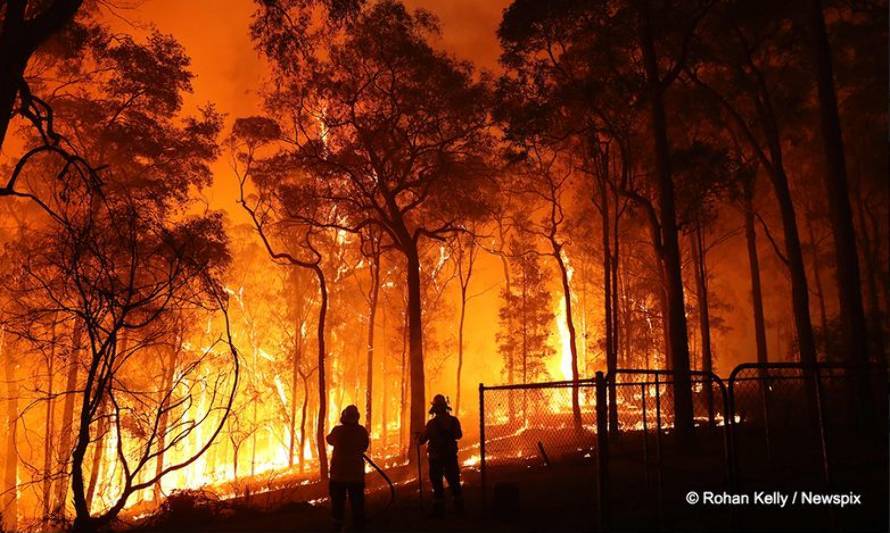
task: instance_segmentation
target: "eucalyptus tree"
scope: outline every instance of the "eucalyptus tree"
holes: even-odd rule
[[[324,256],[320,249],[319,240],[326,238],[325,229],[307,223],[304,217],[294,217],[290,209],[294,200],[288,197],[294,189],[294,182],[286,179],[288,173],[282,174],[277,156],[263,158],[263,152],[280,137],[280,130],[274,121],[261,117],[250,117],[236,120],[229,143],[239,184],[239,203],[247,213],[269,256],[276,262],[307,270],[312,273],[318,286],[319,298],[316,335],[317,347],[317,415],[315,439],[319,463],[319,478],[328,479],[327,451],[325,442],[328,393],[326,369],[327,351],[327,318],[329,303],[329,291],[327,274],[324,267]],[[255,186],[256,194],[248,194],[247,189],[249,183]],[[320,204],[312,204],[312,209],[321,209]]]
[[[724,122],[740,140],[770,179],[782,220],[784,249],[779,255],[788,269],[791,278],[793,311],[800,361],[808,365],[815,364],[817,357],[809,306],[809,292],[794,201],[791,192],[789,174],[785,160],[788,139],[793,135],[793,128],[800,125],[801,109],[804,104],[800,55],[796,45],[799,41],[788,25],[794,11],[792,4],[783,5],[777,10],[774,4],[760,4],[749,2],[728,2],[720,4],[705,26],[705,37],[695,44],[695,62],[690,63],[684,75],[720,105]]]
[[[498,32],[505,50],[501,60],[516,81],[517,93],[530,98],[520,119],[533,131],[566,130],[586,136],[588,143],[597,142],[596,132],[609,128],[608,113],[602,112],[618,105],[633,112],[633,122],[646,126],[653,156],[647,163],[652,172],[649,187],[654,201],[636,194],[652,224],[653,243],[661,264],[665,309],[664,330],[673,373],[676,426],[680,434],[685,435],[692,431],[692,403],[689,369],[689,356],[678,231],[675,185],[671,167],[671,140],[668,103],[670,91],[688,61],[689,47],[712,3],[708,1],[661,2],[642,0],[629,2],[602,0],[593,2],[573,0],[541,3],[530,0],[516,0],[506,10]]]
[[[278,171],[295,177],[287,186],[289,215],[315,227],[358,233],[373,226],[405,262],[410,373],[410,429],[412,434],[422,430],[426,416],[420,246],[424,240],[442,241],[460,228],[463,221],[483,216],[489,196],[485,192],[490,175],[486,159],[491,143],[488,131],[488,93],[485,83],[476,79],[472,67],[430,47],[429,40],[439,31],[434,17],[422,10],[411,12],[398,2],[382,1],[357,10],[329,29],[327,38],[316,34],[307,41],[305,13],[292,5],[292,24],[273,25],[265,17],[282,17],[281,6],[265,9],[253,26],[258,45],[275,64],[275,86],[270,88],[266,109],[280,129],[280,151],[275,158]]]
[[[459,234],[450,240],[451,256],[455,264],[455,272],[459,285],[460,306],[458,324],[458,357],[456,373],[455,398],[455,415],[459,416],[460,408],[462,373],[464,361],[464,329],[466,317],[467,302],[474,296],[468,292],[479,250],[476,232],[471,230],[467,232]]]
[[[815,69],[819,116],[819,123],[825,160],[824,182],[833,239],[840,314],[845,347],[850,362],[864,367],[869,359],[869,335],[863,302],[860,264],[850,199],[850,191],[845,151],[835,86],[832,50],[829,41],[822,0],[810,0],[806,3],[807,33],[810,38],[810,53]],[[864,369],[858,375],[859,401],[859,413],[872,412],[868,391],[871,387],[868,376]]]
[[[234,357],[234,367],[219,363],[216,352],[194,352],[176,362],[181,371],[170,381],[169,370],[147,363],[166,337],[176,342],[173,316],[211,314],[225,319],[226,303],[218,278],[229,257],[218,214],[189,215],[190,191],[210,183],[209,163],[218,155],[216,138],[222,119],[209,105],[190,118],[182,113],[183,94],[192,90],[189,58],[173,38],[152,32],[143,42],[126,35],[111,35],[99,25],[84,34],[77,53],[53,63],[48,75],[31,85],[53,95],[40,101],[23,85],[19,95],[40,120],[37,133],[24,139],[26,153],[13,168],[13,179],[28,183],[28,193],[20,193],[41,207],[44,216],[35,222],[33,233],[21,243],[17,286],[18,307],[12,319],[21,335],[27,335],[27,324],[51,311],[76,333],[70,363],[85,369],[84,386],[68,392],[80,405],[66,401],[63,427],[69,427],[57,460],[61,483],[71,483],[77,529],[88,530],[102,527],[114,518],[136,492],[155,487],[162,478],[193,463],[208,449],[222,426],[237,384],[237,358],[225,323],[217,344]],[[106,507],[90,505],[98,470],[105,453],[105,438],[114,438],[118,446],[110,460],[120,467],[106,482],[121,489],[104,495]],[[193,409],[194,387],[185,385],[183,380],[202,381],[220,394],[204,415]],[[209,426],[208,441],[199,443],[193,456],[171,460],[164,454]],[[57,491],[53,507],[63,510],[66,491]],[[85,460],[91,449],[100,462]],[[149,392],[147,382],[164,391]]]

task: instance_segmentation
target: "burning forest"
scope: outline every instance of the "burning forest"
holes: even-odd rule
[[[0,3],[0,256],[5,274],[0,287],[0,531],[401,531],[886,530],[888,493],[887,396],[890,189],[887,180],[887,2],[879,1],[454,0],[8,0]]]

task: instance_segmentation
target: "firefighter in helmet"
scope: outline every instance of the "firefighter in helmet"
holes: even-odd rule
[[[443,480],[447,480],[449,488],[453,497],[455,510],[460,514],[464,511],[458,459],[458,448],[457,441],[463,436],[459,420],[450,414],[451,409],[446,398],[441,394],[437,394],[433,399],[428,413],[433,416],[427,423],[424,431],[419,435],[419,444],[427,444],[430,482],[433,488],[434,502],[434,515],[439,516],[444,515],[445,507],[445,490]]]

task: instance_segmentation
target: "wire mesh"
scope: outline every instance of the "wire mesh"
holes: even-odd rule
[[[555,512],[588,508],[594,502],[596,457],[596,406],[595,387],[593,381],[581,381],[576,384],[560,383],[488,388],[482,389],[484,408],[481,419],[484,424],[486,484],[491,490],[492,502],[496,512],[517,512],[519,498],[538,509]],[[555,480],[562,485],[557,493],[546,488]]]
[[[609,387],[614,389],[614,410],[610,412],[614,428],[610,434],[609,467],[612,474],[610,503],[623,518],[623,526],[645,528],[675,521],[668,515],[683,502],[676,500],[692,489],[712,489],[729,485],[729,436],[725,427],[727,408],[723,382],[714,375],[692,374],[689,385],[692,403],[694,446],[689,446],[689,440],[678,439],[676,430],[675,389],[672,373],[664,371],[620,370],[612,374]]]
[[[623,528],[672,527],[694,518],[683,497],[690,491],[825,487],[827,482],[867,491],[881,485],[880,475],[886,475],[887,453],[886,435],[888,374],[877,367],[868,370],[828,365],[805,371],[801,364],[746,364],[735,368],[726,384],[716,375],[693,371],[689,380],[694,429],[689,439],[675,429],[675,385],[671,371],[617,370],[599,385],[607,400],[600,412],[605,420],[597,424],[596,386],[594,380],[481,388],[483,449],[482,467],[495,511],[517,518],[521,509],[535,508],[537,514],[587,516],[590,521],[599,512],[618,517]],[[694,520],[700,527],[725,527],[740,520],[730,506],[696,507]],[[608,448],[601,441],[596,427],[608,426]],[[598,495],[597,480],[608,479],[607,490]],[[870,411],[871,423],[863,423],[864,411]],[[824,517],[814,514],[810,518],[817,525]]]
[[[807,370],[801,365],[742,365],[734,371],[730,383],[736,422],[734,430],[736,458],[743,481],[756,485],[793,474],[800,483],[816,486],[830,481],[833,472],[849,476],[849,467],[863,463],[863,454],[883,454],[862,434],[863,408],[855,401],[863,393],[868,395],[864,404],[867,409],[873,409],[871,426],[877,420],[887,420],[887,374],[876,367],[863,369],[822,364],[815,370]]]

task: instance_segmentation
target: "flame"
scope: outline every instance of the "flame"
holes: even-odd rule
[[[284,385],[281,380],[280,376],[277,373],[274,377],[274,383],[280,400],[283,406],[287,406],[289,402],[288,401]]]
[[[462,466],[469,467],[474,467],[478,466],[481,462],[481,455],[477,453],[469,457],[462,462]]]
[[[564,295],[561,296],[555,304],[554,311],[558,337],[558,342],[557,346],[559,359],[558,360],[558,376],[565,380],[569,380],[573,379],[572,366],[572,359],[571,338],[568,330],[566,304]],[[563,261],[566,267],[569,284],[570,288],[573,277],[574,270],[564,249],[561,252]],[[574,297],[570,291],[570,297],[574,303]]]
[[[555,315],[558,337],[558,354],[559,374],[563,380],[569,380],[573,379],[572,368],[571,338],[568,330],[566,310],[564,298],[560,298],[556,306]]]

